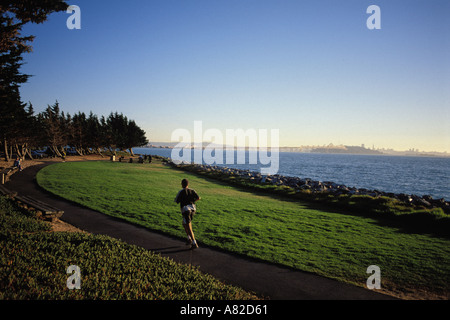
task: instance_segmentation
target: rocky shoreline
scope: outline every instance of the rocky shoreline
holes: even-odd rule
[[[265,176],[258,172],[247,170],[218,166],[193,164],[189,163],[181,164],[176,164],[169,158],[159,157],[172,166],[180,167],[187,166],[193,166],[198,171],[223,174],[249,180],[249,182],[260,184],[269,184],[289,187],[295,190],[295,192],[326,193],[337,196],[342,195],[364,195],[374,197],[387,197],[395,199],[412,206],[423,207],[427,209],[437,208],[441,208],[446,214],[450,214],[450,203],[443,198],[439,199],[435,199],[429,195],[418,196],[413,194],[395,193],[390,193],[382,191],[362,188],[350,187],[329,181],[318,181],[307,178],[294,177],[278,175],[271,175]]]

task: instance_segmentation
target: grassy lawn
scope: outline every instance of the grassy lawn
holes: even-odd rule
[[[104,162],[75,162],[56,164],[45,168],[38,173],[37,179],[39,184],[53,193],[109,215],[125,219],[152,229],[163,231],[173,235],[184,237],[178,205],[173,200],[179,189],[181,179],[187,177],[190,181],[190,186],[198,192],[202,198],[198,205],[198,212],[194,219],[194,231],[201,245],[203,243],[246,255],[285,265],[358,285],[364,286],[369,275],[366,271],[369,265],[378,265],[381,270],[382,289],[395,294],[408,296],[413,292],[431,292],[447,299],[449,294],[450,266],[450,240],[425,234],[407,233],[397,228],[390,227],[375,219],[346,213],[335,209],[265,193],[253,192],[190,173],[164,166],[158,162],[151,165],[145,164],[112,163]]]

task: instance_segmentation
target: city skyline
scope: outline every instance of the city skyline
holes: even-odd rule
[[[341,144],[337,145],[338,144],[328,143],[330,144],[316,145],[298,145],[294,146],[280,145],[279,148],[280,151],[306,152],[310,149],[321,149],[325,148],[332,149],[341,149],[347,147],[358,148],[365,149],[369,151],[378,151],[384,154],[399,155],[403,155],[407,154],[411,155],[418,154],[440,156],[450,156],[450,155],[447,151],[425,150],[421,150],[417,148],[410,148],[402,150],[398,150],[381,146],[374,146],[376,145],[369,146],[364,144],[358,145]],[[142,147],[155,148],[172,148],[180,142],[162,141],[150,141],[148,144]],[[222,145],[216,144],[212,141],[203,141],[203,147],[208,147],[211,149],[215,147],[222,147],[223,149],[230,148],[238,149],[247,148],[251,148],[248,144],[244,146],[238,146],[236,145],[232,146],[225,144]],[[193,142],[190,146],[196,149],[196,145]]]
[[[81,29],[68,29],[66,24],[71,13],[53,13],[43,25],[26,25],[22,33],[36,35],[32,52],[26,55],[22,72],[33,75],[21,88],[22,101],[33,103],[36,113],[58,100],[63,111],[73,114],[79,111],[107,116],[111,112],[122,112],[146,131],[149,141],[170,141],[172,133],[177,129],[192,130],[194,121],[202,120],[205,128],[213,128],[223,132],[229,129],[279,129],[281,146],[320,145],[335,144],[377,146],[397,150],[419,149],[425,151],[450,152],[450,61],[449,21],[446,15],[450,8],[448,1],[342,1],[216,1],[130,1],[125,5],[121,1],[101,2],[80,0],[67,3],[80,7]],[[380,29],[369,29],[366,24],[371,15],[367,10],[373,4],[380,8]]]

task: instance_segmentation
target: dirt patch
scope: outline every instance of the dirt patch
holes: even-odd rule
[[[51,222],[52,230],[54,232],[76,232],[87,233],[87,232],[73,226],[61,220],[57,219],[55,221]]]
[[[111,157],[107,156],[102,157],[99,155],[88,155],[84,156],[67,156],[64,161],[60,158],[43,158],[45,159],[22,160],[21,163],[22,170],[28,167],[41,164],[50,162],[59,163],[63,162],[82,161],[87,161],[91,160],[95,161],[102,160],[109,161]],[[8,168],[13,166],[14,160],[8,161],[0,161],[0,168]],[[17,172],[16,170],[13,174]]]
[[[64,160],[58,157],[54,158],[33,159],[33,160],[26,159],[21,161],[21,166],[23,170],[29,167],[50,162],[51,163],[73,162],[76,161],[110,161],[110,156],[105,155],[101,156],[97,154],[90,154],[92,155],[76,156],[67,156]],[[0,170],[13,167],[15,160],[5,161],[0,161]],[[16,174],[21,172],[16,170],[9,174],[5,178],[5,182],[9,181],[11,175]],[[128,162],[130,157],[137,160],[139,156],[126,156],[126,162]],[[118,162],[118,158],[116,156],[116,162]]]

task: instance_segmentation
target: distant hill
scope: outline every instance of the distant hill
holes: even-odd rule
[[[355,154],[385,154],[377,150],[368,149],[361,146],[347,146],[341,145],[337,146],[331,145],[325,146],[318,146],[296,147],[280,147],[279,150],[283,152],[301,152],[320,153],[324,153]],[[176,146],[179,142],[152,142],[144,147],[168,148],[172,148]],[[205,147],[211,143],[204,143]],[[227,146],[223,146],[224,149]]]
[[[339,154],[386,155],[409,156],[425,156],[450,157],[450,154],[446,152],[419,152],[418,150],[398,151],[390,149],[369,149],[364,147],[364,145],[358,146],[335,145],[329,144],[330,145],[318,146],[311,146],[289,147],[284,146],[279,148],[279,151],[284,152],[318,153]],[[160,148],[173,148],[180,142],[152,142],[143,147],[153,148],[151,147]],[[204,142],[204,147],[214,145],[209,142]],[[224,144],[223,149],[227,148]]]
[[[359,154],[378,155],[385,154],[377,150],[372,149],[368,149],[362,146],[348,146],[340,145],[338,146],[331,145],[327,146],[319,147],[321,146],[304,147],[300,147],[300,152],[320,153],[347,154]]]

